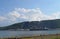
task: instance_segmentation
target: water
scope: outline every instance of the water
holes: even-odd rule
[[[30,36],[38,35],[42,35],[55,34],[60,34],[60,30],[48,30],[44,31],[0,31],[0,38],[5,37],[14,37],[12,36],[17,37]]]

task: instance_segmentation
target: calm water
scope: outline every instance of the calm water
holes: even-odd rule
[[[59,35],[60,31],[60,30],[50,30],[48,31],[0,31],[0,35],[1,39],[3,37],[10,37],[14,36],[16,37],[29,36],[38,35],[42,35],[53,34],[57,34],[58,33]]]

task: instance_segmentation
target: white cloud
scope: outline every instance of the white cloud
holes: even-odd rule
[[[41,14],[41,12],[40,9],[36,8],[36,9],[26,9],[25,8],[23,9],[23,8],[19,10],[24,10],[22,12],[25,15],[22,15],[22,17],[21,18],[27,19],[28,21],[37,21],[39,18],[38,18],[39,16],[38,15],[39,15],[39,13]],[[24,11],[26,11],[24,12]],[[38,18],[38,19],[37,18]]]
[[[52,17],[56,19],[60,18],[60,12],[56,12],[58,13],[54,13],[53,12]]]
[[[47,15],[41,12],[42,11],[38,8],[34,9],[30,9],[20,8],[15,8],[15,10],[13,10],[13,11],[9,13],[9,17],[12,21],[16,21],[17,17],[19,19],[26,19],[21,21],[23,21],[27,20],[28,21],[35,21],[48,20],[59,19],[60,13],[60,12],[51,14],[52,15]]]
[[[10,12],[9,15],[11,15],[11,16],[19,18],[20,16],[20,14],[18,12],[14,11],[12,12]]]
[[[13,11],[9,13],[8,12],[8,16],[9,20],[13,21],[17,21],[15,20],[21,16],[17,11]]]
[[[2,16],[0,16],[0,22],[4,21],[8,18],[6,18]]]
[[[31,9],[19,8],[15,8],[16,11],[21,12],[27,13],[31,11]]]
[[[0,21],[1,21],[5,20],[14,22],[19,21],[17,20],[18,18],[20,22],[21,21],[27,21],[25,20],[30,21],[36,21],[47,20],[60,19],[60,12],[54,13],[50,15],[47,15],[42,12],[41,11],[39,8],[31,9],[19,8],[14,8],[16,9],[8,13],[6,17],[0,17]],[[6,18],[7,18],[7,19],[6,20]]]
[[[27,19],[29,21],[35,21],[48,20],[59,19],[60,17],[60,12],[54,13],[50,15],[47,15],[41,12],[42,11],[38,8],[34,9],[30,9],[20,8],[16,8],[15,11],[19,12],[22,16],[19,18]]]

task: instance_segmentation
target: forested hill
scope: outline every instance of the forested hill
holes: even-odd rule
[[[0,27],[0,30],[8,30],[15,29],[13,30],[22,29],[37,29],[41,30],[46,28],[49,29],[56,29],[60,28],[60,19],[55,19],[57,20],[49,20],[37,21],[30,21],[32,22],[27,21],[27,22],[15,23],[15,24],[3,27]]]

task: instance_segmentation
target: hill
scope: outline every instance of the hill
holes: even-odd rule
[[[56,29],[60,28],[60,19],[57,19],[53,20],[49,20],[37,21],[33,21],[29,22],[29,21],[18,23],[13,24],[8,26],[2,27],[0,27],[0,30],[16,30],[21,29],[19,30],[23,29],[21,30],[25,29],[36,30],[45,30],[52,29]]]

